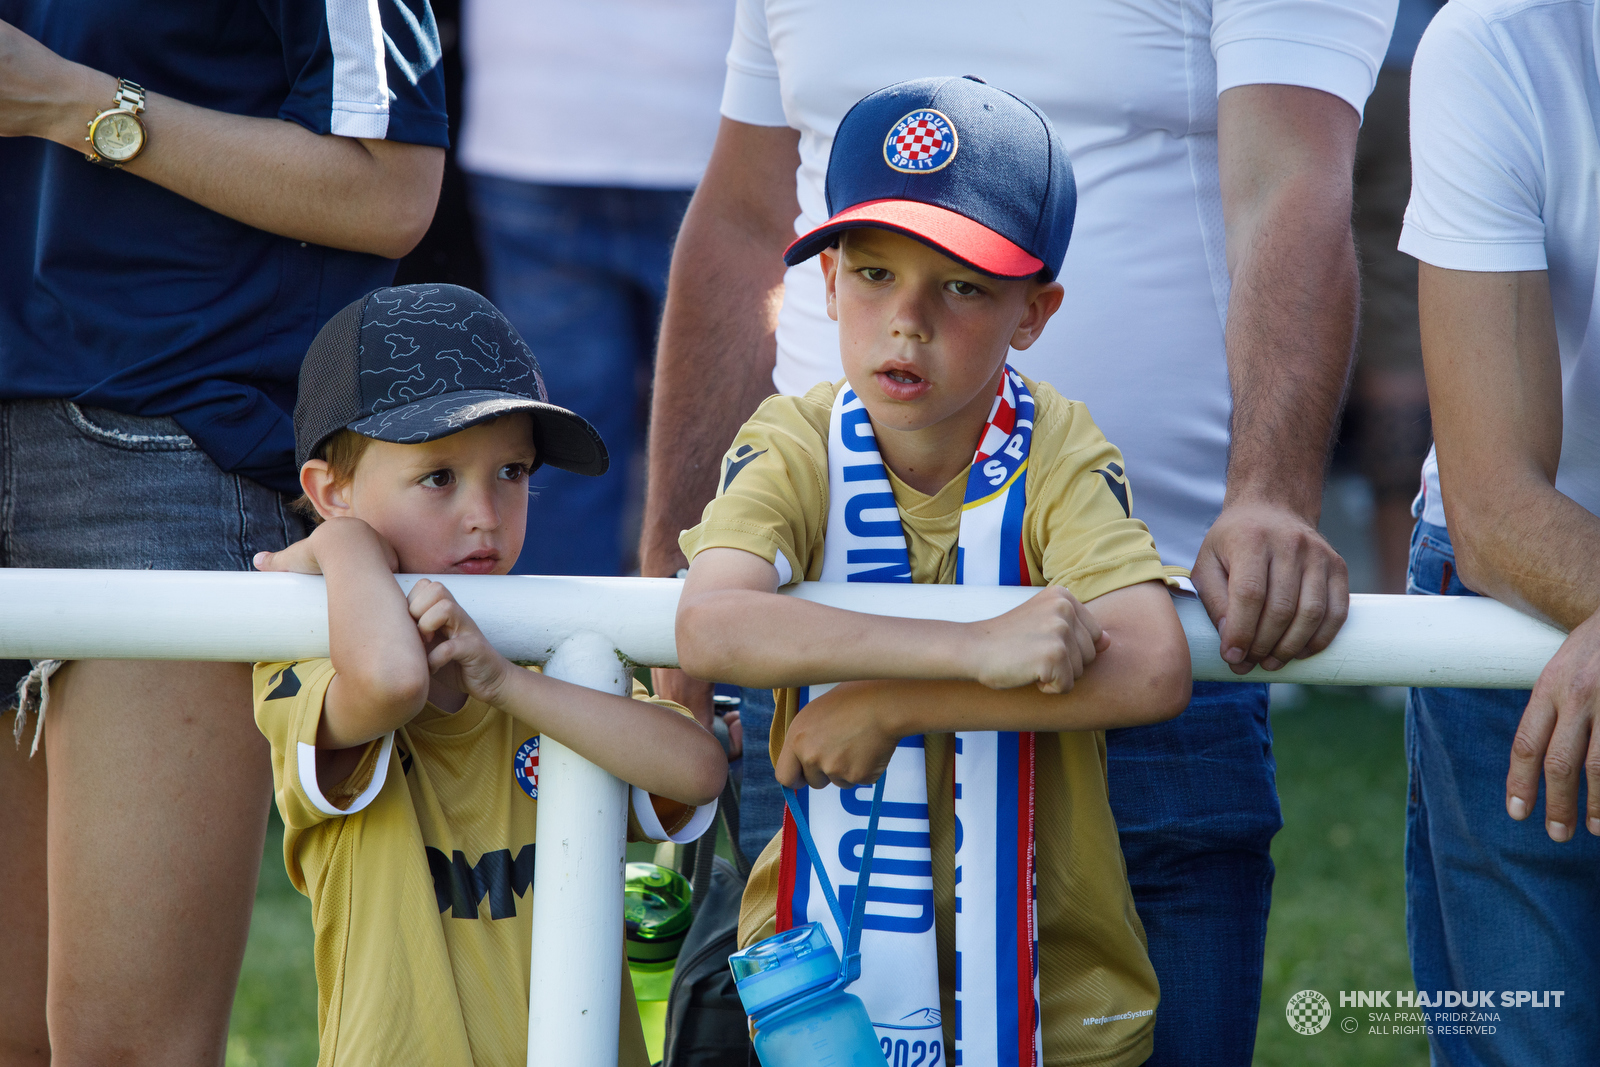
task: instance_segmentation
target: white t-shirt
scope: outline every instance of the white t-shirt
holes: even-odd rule
[[[1375,81],[1395,15],[1396,0],[995,0],[979,5],[953,0],[739,0],[721,112],[731,119],[758,125],[788,125],[801,131],[797,232],[805,232],[826,219],[824,182],[833,133],[848,107],[865,94],[896,81],[925,76],[975,74],[1038,105],[1055,124],[1073,162],[1079,197],[1073,239],[1060,275],[1067,299],[1037,344],[1012,358],[1018,369],[1087,404],[1102,431],[1126,454],[1136,515],[1149,524],[1165,562],[1189,567],[1222,502],[1231,404],[1222,332],[1229,291],[1217,156],[1217,95],[1231,86],[1265,83],[1307,86],[1336,94],[1360,112]],[[778,330],[777,389],[797,396],[819,381],[841,377],[836,327],[825,315],[820,269],[814,259],[788,271]]]
[[[1451,0],[1425,33],[1413,64],[1411,118],[1413,185],[1399,249],[1439,268],[1488,272],[1549,270],[1563,381],[1563,439],[1555,487],[1590,511],[1600,513],[1600,304],[1596,287],[1600,240],[1600,85],[1595,49],[1600,37],[1600,12],[1591,0]],[[1431,450],[1423,469],[1422,519],[1446,525],[1435,454]]]
[[[465,102],[458,160],[470,172],[547,184],[682,189],[696,186],[708,160],[718,124],[717,103],[723,80],[723,57],[733,20],[733,0],[467,0],[463,20]]]

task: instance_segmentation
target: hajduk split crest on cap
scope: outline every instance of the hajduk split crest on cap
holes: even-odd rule
[[[854,228],[878,228],[907,235],[983,273],[1002,278],[1057,277],[1065,255],[1075,218],[1076,192],[1071,164],[1053,126],[1036,106],[970,75],[918,79],[889,85],[859,100],[842,119],[833,138],[825,185],[828,219],[794,241],[783,256],[791,267],[837,243],[840,232]]]
[[[884,144],[884,156],[888,165],[899,172],[917,174],[938,171],[951,162],[959,148],[959,137],[948,117],[935,109],[921,108],[908,113],[891,128]]]

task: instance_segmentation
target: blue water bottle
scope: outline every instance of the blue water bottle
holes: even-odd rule
[[[859,944],[885,776],[880,776],[875,788],[857,888],[848,924],[845,920],[793,791],[784,789],[785,798],[837,926],[846,933],[845,955],[842,963],[821,923],[812,922],[770,937],[728,958],[742,1003],[755,1026],[754,1047],[764,1067],[883,1067],[885,1060],[871,1022],[860,999],[844,990],[860,976]]]

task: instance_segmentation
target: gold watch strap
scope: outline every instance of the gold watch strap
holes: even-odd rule
[[[115,98],[118,106],[136,113],[143,111],[145,99],[145,91],[143,87],[129,80],[119,78],[117,92]]]

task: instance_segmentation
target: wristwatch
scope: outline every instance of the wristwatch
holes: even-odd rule
[[[86,160],[104,167],[115,169],[137,157],[146,145],[146,129],[139,115],[144,108],[145,90],[138,84],[119,78],[114,107],[100,113],[87,123],[89,133],[85,139],[91,146],[85,154]]]

